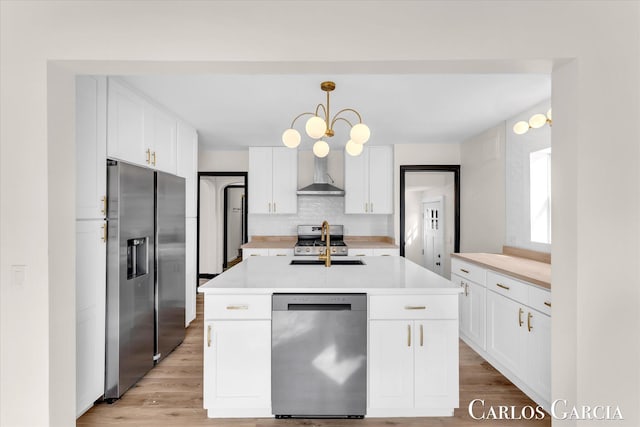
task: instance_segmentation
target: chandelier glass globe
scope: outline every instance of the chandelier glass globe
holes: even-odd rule
[[[529,129],[529,125],[530,124],[525,121],[518,121],[513,127],[513,132],[518,135],[521,135],[526,133]]]
[[[313,151],[314,155],[321,158],[325,157],[329,154],[330,148],[328,143],[322,140],[318,140],[313,146]]]
[[[362,123],[358,123],[352,127],[350,133],[351,141],[357,144],[364,144],[369,140],[370,136],[370,132],[369,127]]]
[[[361,154],[363,150],[363,144],[358,144],[351,140],[349,140],[345,146],[345,150],[349,155],[353,156],[357,156]]]
[[[529,124],[532,128],[536,129],[542,127],[546,123],[547,119],[547,117],[543,114],[539,113],[532,116],[529,121]]]
[[[289,148],[296,148],[300,144],[301,140],[301,135],[297,130],[293,129],[288,129],[283,132],[282,140],[285,146]]]
[[[325,120],[317,116],[312,116],[306,123],[305,128],[306,132],[310,137],[315,139],[322,138],[325,134],[327,128]]]

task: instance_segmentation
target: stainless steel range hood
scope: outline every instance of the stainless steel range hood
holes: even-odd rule
[[[331,178],[327,172],[327,157],[321,158],[314,156],[314,179],[313,184],[300,189],[297,191],[297,195],[335,196],[344,196],[345,191],[329,183],[327,178]]]

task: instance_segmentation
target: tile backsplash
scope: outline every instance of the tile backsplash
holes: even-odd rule
[[[248,215],[248,233],[249,237],[256,235],[297,235],[297,225],[320,225],[325,219],[331,224],[344,224],[345,235],[372,236],[393,236],[393,215],[374,215],[344,214],[344,197],[326,196],[298,196],[298,213],[289,215],[272,215],[252,214]]]

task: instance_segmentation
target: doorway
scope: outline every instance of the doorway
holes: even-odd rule
[[[223,270],[231,267],[242,261],[242,251],[241,247],[246,241],[245,237],[246,233],[245,223],[246,211],[245,205],[246,201],[245,192],[246,186],[235,184],[224,187],[224,219],[223,248]]]
[[[450,277],[450,253],[459,252],[460,232],[460,165],[402,165],[400,169],[400,255],[446,278]]]
[[[247,242],[248,181],[248,172],[199,172],[198,177],[197,268],[199,279],[210,279],[223,272],[227,267],[240,261],[238,256],[241,245]]]

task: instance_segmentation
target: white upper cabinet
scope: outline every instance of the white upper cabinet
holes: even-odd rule
[[[108,83],[107,146],[107,153],[108,157],[125,161],[130,163],[153,168],[175,175],[177,171],[177,119],[125,86],[117,80],[109,79]]]
[[[146,104],[145,109],[145,142],[146,152],[150,158],[149,162],[152,167],[158,170],[175,175],[177,171],[177,120],[173,117],[150,104]]]
[[[297,151],[284,147],[249,147],[249,214],[293,214],[297,212]]]
[[[97,76],[79,76],[76,80],[76,219],[97,219],[104,218],[106,214],[106,145],[107,131],[106,127],[107,87],[106,78]]]
[[[373,146],[365,148],[360,156],[345,156],[345,214],[393,214],[393,152],[391,146]]]
[[[108,128],[107,151],[108,157],[122,160],[143,166],[149,166],[146,156],[145,125],[145,103],[143,99],[114,79],[108,79],[108,111],[107,120]]]
[[[186,218],[193,218],[197,217],[197,174],[198,136],[196,130],[181,122],[178,122],[177,133],[177,175],[185,178],[185,182],[186,190],[185,194],[186,200]]]

